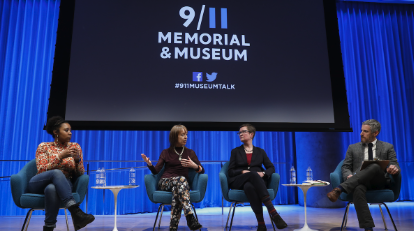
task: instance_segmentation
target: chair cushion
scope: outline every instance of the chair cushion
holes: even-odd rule
[[[245,190],[239,190],[233,189],[229,191],[228,196],[232,203],[233,202],[247,202],[249,201],[244,191]],[[273,189],[268,189],[270,199],[275,197]]]
[[[367,203],[376,203],[389,202],[393,202],[394,200],[394,193],[392,190],[386,189],[382,189],[384,190],[379,190],[367,191],[366,193]],[[343,193],[340,195],[340,199],[344,201],[348,201],[353,202],[353,194],[349,194]]]
[[[24,209],[25,208],[44,209],[45,207],[45,199],[44,194],[36,194],[30,193],[26,193],[22,195],[20,199],[20,203]],[[72,193],[73,196],[76,202],[79,203],[80,201],[80,197],[78,193]],[[60,207],[63,208],[64,206],[65,205],[61,204]]]
[[[171,204],[172,202],[172,193],[167,191],[155,191],[153,194],[153,199],[155,202],[156,203]],[[196,201],[200,201],[201,194],[199,190],[191,190],[190,193],[190,202]]]

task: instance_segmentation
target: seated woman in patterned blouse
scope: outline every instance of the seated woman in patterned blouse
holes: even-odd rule
[[[192,230],[202,229],[202,226],[194,216],[190,201],[190,187],[188,183],[188,169],[192,168],[199,173],[204,173],[204,170],[194,151],[185,147],[187,140],[187,135],[188,131],[186,127],[182,125],[175,125],[171,130],[169,136],[170,147],[162,151],[155,167],[152,164],[148,157],[144,154],[140,154],[153,174],[158,174],[161,169],[165,166],[164,172],[158,184],[159,189],[163,191],[169,191],[173,194],[172,198],[171,211],[170,230],[176,231],[181,215],[181,211],[184,210],[184,214],[186,218],[188,227]]]
[[[56,220],[61,202],[66,206],[71,213],[72,219],[76,230],[80,229],[84,227],[95,219],[93,215],[84,213],[79,207],[72,195],[72,177],[80,176],[84,174],[85,170],[84,171],[82,152],[80,145],[76,143],[70,142],[72,134],[70,124],[61,117],[56,116],[49,119],[46,126],[46,131],[54,137],[54,142],[42,142],[38,147],[36,153],[36,163],[38,172],[29,182],[28,188],[30,193],[45,194],[45,224],[43,228],[44,231],[52,231],[56,226]]]

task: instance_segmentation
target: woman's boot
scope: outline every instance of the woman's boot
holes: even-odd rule
[[[75,228],[75,230],[78,230],[84,227],[88,224],[94,221],[95,217],[93,215],[84,213],[79,207],[79,204],[75,204],[69,207],[68,208],[68,209],[71,213],[72,218]]]
[[[190,229],[191,230],[197,230],[202,228],[202,226],[197,220],[194,216],[193,214],[190,214],[186,216],[187,224],[187,225]]]

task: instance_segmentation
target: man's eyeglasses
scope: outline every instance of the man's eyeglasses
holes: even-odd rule
[[[248,130],[243,130],[239,132],[237,132],[237,136],[238,134],[240,137],[241,134],[248,133],[249,132],[250,133]]]

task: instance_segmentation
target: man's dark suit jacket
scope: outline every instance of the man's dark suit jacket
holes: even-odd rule
[[[269,159],[266,153],[263,149],[257,147],[253,147],[253,152],[250,166],[249,164],[248,166],[246,154],[243,145],[239,147],[235,148],[231,151],[231,156],[229,165],[228,170],[229,182],[228,180],[230,186],[237,176],[241,175],[243,170],[248,170],[252,172],[265,172],[264,180],[267,180],[274,172],[275,174],[275,169],[273,163]],[[265,166],[266,170],[261,166],[263,165]]]
[[[361,142],[354,144],[350,145],[347,150],[345,159],[341,168],[344,181],[347,179],[348,175],[353,175],[353,173],[360,171],[360,168],[364,159],[364,155],[365,145]],[[400,170],[398,162],[397,163],[396,153],[392,144],[378,140],[377,139],[376,146],[376,157],[380,158],[380,160],[390,160],[390,165],[394,165]]]

